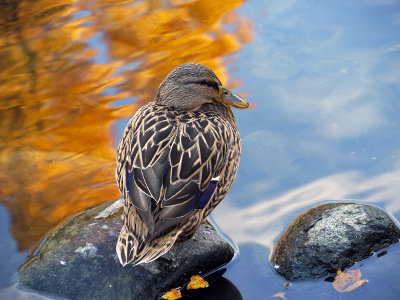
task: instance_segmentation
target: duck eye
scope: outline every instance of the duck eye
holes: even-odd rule
[[[226,91],[223,91],[224,96],[225,95],[229,95],[229,92],[225,90]]]

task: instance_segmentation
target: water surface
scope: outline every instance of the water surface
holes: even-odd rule
[[[210,66],[226,85],[245,96],[256,106],[251,110],[235,112],[243,143],[243,152],[238,177],[228,196],[213,213],[214,222],[239,246],[240,255],[227,269],[224,278],[236,287],[244,299],[266,299],[283,291],[288,299],[351,299],[395,299],[400,292],[397,280],[400,276],[400,247],[394,244],[383,257],[374,256],[354,266],[368,282],[350,293],[339,295],[330,283],[322,280],[293,282],[287,290],[284,286],[285,280],[278,276],[268,261],[276,241],[296,216],[312,206],[331,201],[352,201],[376,205],[388,212],[396,220],[400,218],[400,101],[400,2],[392,0],[373,0],[321,2],[313,1],[207,1],[203,0],[139,1],[5,1],[0,6],[0,209],[0,298],[23,297],[11,287],[15,282],[13,274],[45,237],[67,218],[79,211],[120,197],[114,179],[115,149],[128,118],[141,105],[153,99],[158,85],[170,69],[183,62],[198,62]]]

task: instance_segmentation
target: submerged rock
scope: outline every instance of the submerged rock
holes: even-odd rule
[[[377,207],[352,203],[336,203],[320,205],[307,211],[298,217],[279,240],[273,254],[272,261],[277,272],[288,280],[312,278],[319,278],[331,273],[335,273],[339,269],[344,269],[370,256],[375,252],[399,241],[400,237],[400,230],[386,213]]]
[[[200,226],[193,238],[185,242],[175,244],[170,251],[155,261],[133,267],[129,265],[122,267],[115,252],[115,247],[118,235],[122,225],[121,217],[122,209],[122,201],[118,201],[111,205],[107,203],[83,212],[71,218],[60,228],[55,233],[43,246],[36,257],[27,263],[19,272],[20,286],[30,289],[72,299],[153,299],[172,288],[181,286],[188,282],[191,276],[197,274],[205,274],[226,264],[234,257],[234,250],[230,244],[220,236],[209,223],[205,223]]]

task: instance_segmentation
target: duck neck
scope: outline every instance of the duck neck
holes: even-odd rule
[[[228,105],[218,102],[213,101],[212,103],[207,103],[202,105],[198,110],[199,111],[205,111],[203,112],[211,111],[215,112],[222,117],[229,121],[232,125],[236,127],[236,122],[233,113],[231,109]]]

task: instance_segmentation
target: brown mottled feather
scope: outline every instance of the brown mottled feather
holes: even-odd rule
[[[152,102],[141,108],[128,123],[118,148],[116,176],[119,188],[124,199],[124,224],[116,246],[118,257],[123,265],[130,263],[137,264],[154,260],[169,250],[177,239],[182,240],[191,237],[201,222],[225,196],[232,184],[236,175],[240,158],[241,146],[240,138],[231,109],[226,105],[219,102],[204,103],[194,110],[182,110]],[[211,178],[219,177],[214,190],[211,184]],[[209,191],[213,192],[209,197],[205,197]]]

